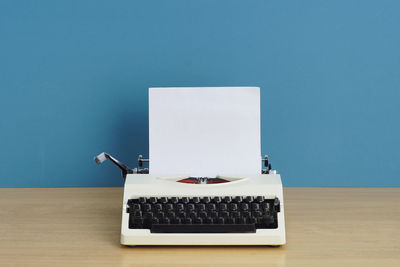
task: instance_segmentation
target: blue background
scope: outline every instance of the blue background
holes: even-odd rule
[[[148,105],[147,88],[153,86],[260,86],[262,97],[262,152],[270,155],[274,167],[280,171],[286,186],[400,186],[400,28],[400,1],[277,1],[273,0],[249,1],[182,0],[158,1],[1,1],[0,6],[0,187],[121,186],[120,172],[108,161],[98,167],[92,160],[97,153],[107,151],[134,168],[138,154],[148,155]]]

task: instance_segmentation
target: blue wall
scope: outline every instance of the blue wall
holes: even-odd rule
[[[99,167],[91,160],[98,152],[107,151],[133,167],[138,154],[148,155],[147,88],[151,86],[208,86],[253,85],[262,87],[262,151],[270,155],[274,166],[283,174],[284,184],[290,186],[400,186],[400,1],[275,1],[271,0],[243,1],[186,0],[176,1],[4,1],[0,2],[0,187],[120,186],[123,182],[117,169],[108,162]]]

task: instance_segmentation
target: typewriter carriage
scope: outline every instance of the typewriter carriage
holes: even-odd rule
[[[137,163],[137,168],[131,169],[126,165],[121,162],[114,157],[109,154],[105,152],[103,152],[94,158],[95,163],[99,164],[103,163],[107,158],[116,165],[121,171],[122,176],[125,180],[127,174],[149,174],[149,168],[143,168],[144,163],[149,163],[151,159],[146,159],[141,155],[138,156]],[[265,155],[261,160],[265,168],[262,169],[262,174],[277,174],[277,170],[272,170],[271,163],[270,163],[268,155]],[[216,177],[212,179],[218,178],[228,180],[227,182],[235,181],[241,179],[233,176],[231,177],[222,177]],[[195,184],[201,184],[201,178],[211,179],[206,177],[189,177],[187,178],[198,178],[199,182]],[[181,179],[176,179],[176,181],[183,179],[183,177],[179,178]],[[171,180],[173,178],[163,178]]]

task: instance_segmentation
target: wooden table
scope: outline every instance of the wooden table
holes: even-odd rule
[[[400,266],[400,188],[285,188],[285,201],[287,233],[287,245],[278,248],[262,247],[126,247],[119,245],[121,214],[122,188],[30,188],[8,189],[2,188],[0,192],[0,266],[137,266],[149,265],[156,266],[201,266],[205,265],[218,266]]]

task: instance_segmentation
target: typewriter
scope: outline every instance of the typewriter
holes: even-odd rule
[[[258,159],[260,165],[264,166],[259,173],[243,174],[216,175],[212,177],[198,176],[187,174],[173,175],[166,171],[167,174],[151,173],[152,164],[145,169],[144,165],[150,163],[151,159],[145,159],[140,154],[136,168],[131,169],[104,151],[95,158],[95,162],[99,164],[108,159],[119,167],[125,180],[122,210],[121,244],[130,246],[141,245],[261,245],[278,246],[286,243],[285,232],[284,205],[281,178],[276,170],[272,170],[268,155]]]

